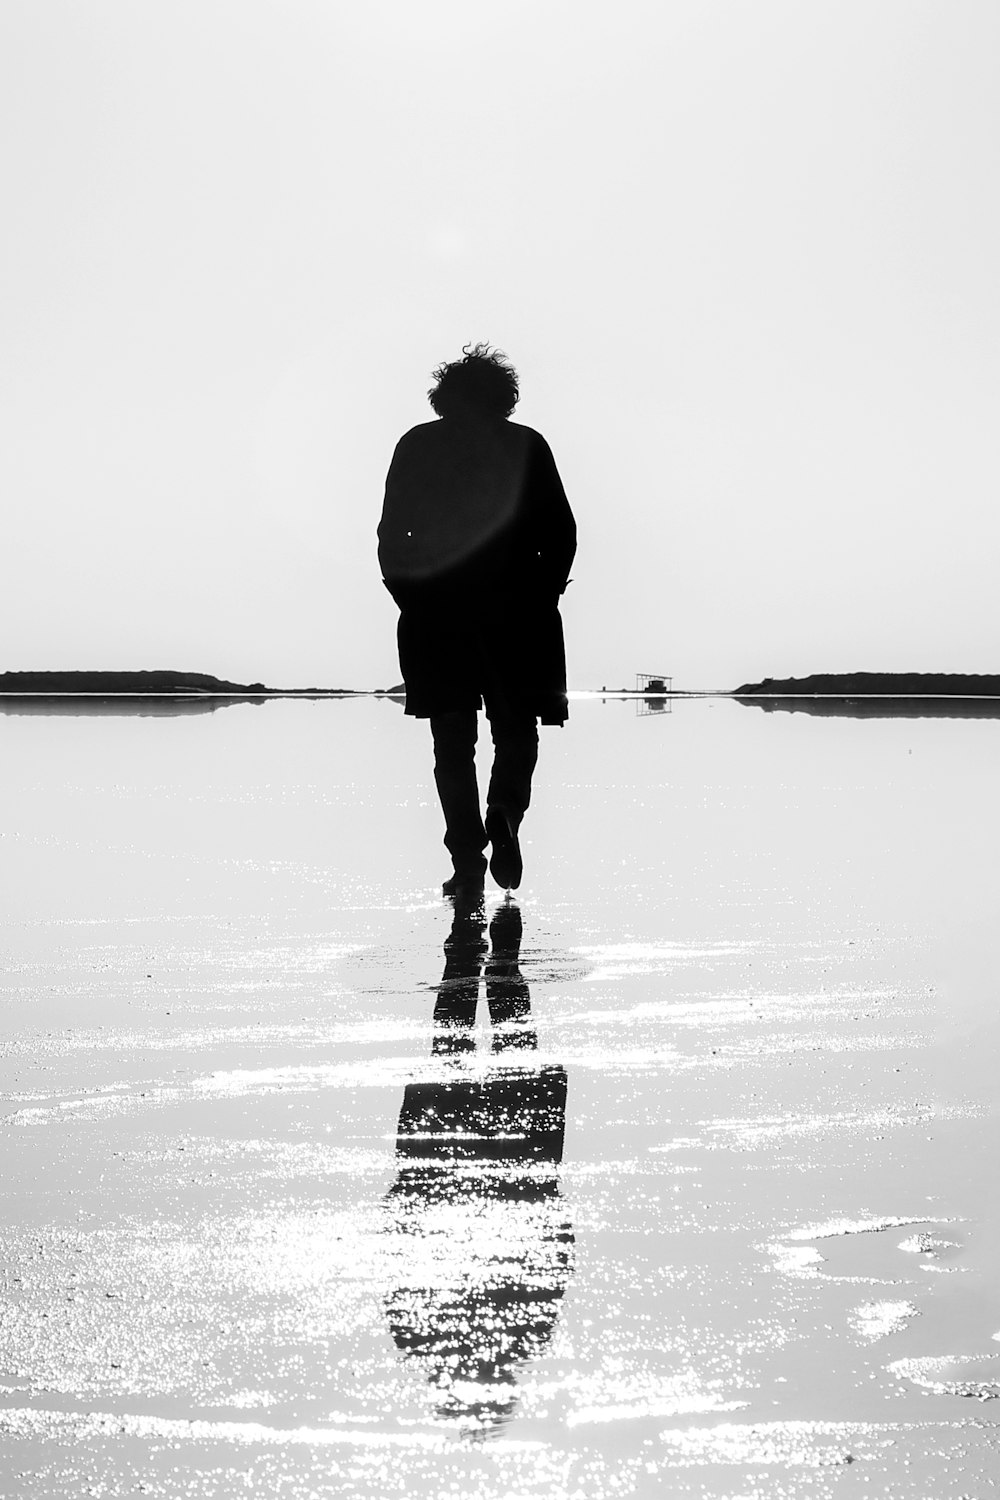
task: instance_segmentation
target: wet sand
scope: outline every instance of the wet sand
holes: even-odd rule
[[[859,720],[747,714],[733,701],[694,700],[652,716],[621,702],[575,704],[568,729],[545,732],[519,901],[456,913],[435,892],[445,870],[423,727],[385,701],[233,705],[224,716],[6,718],[0,849],[4,875],[2,1321],[0,1325],[0,1495],[553,1497],[983,1497],[997,1488],[1000,1373],[996,923],[997,723],[987,720]]]

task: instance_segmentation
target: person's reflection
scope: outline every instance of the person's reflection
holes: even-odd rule
[[[445,950],[445,968],[435,1004],[433,1052],[455,1071],[445,1081],[413,1082],[406,1087],[397,1134],[398,1175],[386,1198],[400,1239],[401,1283],[385,1302],[389,1325],[398,1348],[419,1361],[438,1394],[438,1416],[480,1429],[502,1423],[514,1413],[518,1368],[542,1354],[551,1339],[561,1298],[572,1271],[573,1236],[559,1189],[557,1170],[562,1158],[567,1082],[563,1066],[531,1064],[536,1043],[527,984],[519,969],[521,914],[514,904],[499,906],[489,927],[490,947],[485,942],[486,918],[481,904],[458,906]],[[475,1023],[479,985],[484,965],[490,1024],[490,1065],[476,1068]]]

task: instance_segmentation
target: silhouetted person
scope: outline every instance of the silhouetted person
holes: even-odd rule
[[[565,653],[558,605],[576,549],[576,527],[551,451],[539,433],[507,420],[518,399],[517,374],[502,355],[481,344],[466,348],[460,360],[438,367],[429,400],[439,419],[410,429],[397,445],[388,474],[379,537],[379,559],[384,580],[400,609],[398,644],[408,714],[431,719],[437,785],[454,872],[444,886],[445,894],[483,887],[486,845],[491,844],[490,870],[499,885],[516,889],[523,871],[517,833],[528,804],[538,748],[537,723],[562,725],[567,717]],[[495,750],[484,822],[475,771],[478,711],[485,706]]]
[[[398,1174],[385,1199],[399,1237],[400,1278],[385,1304],[396,1346],[419,1362],[437,1393],[438,1414],[483,1428],[505,1422],[515,1410],[517,1369],[541,1355],[550,1341],[572,1265],[573,1236],[556,1177],[563,1150],[567,1078],[562,1066],[537,1065],[528,986],[519,968],[521,918],[516,905],[500,906],[490,926],[491,951],[484,941],[485,913],[480,902],[456,900],[455,919],[445,947],[446,962],[434,1012],[434,1053],[451,1073],[442,1081],[417,1081],[406,1086],[397,1133]],[[494,1064],[484,1072],[474,1066],[476,1008],[484,962]]]

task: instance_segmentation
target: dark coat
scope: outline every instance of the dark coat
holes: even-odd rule
[[[410,430],[398,443],[388,474],[379,537],[379,558],[384,580],[401,610],[398,632],[400,665],[406,689],[406,713],[420,717],[482,705],[483,699],[535,714],[545,723],[562,724],[567,717],[565,653],[558,604],[576,548],[576,526],[548,444],[532,429],[504,420],[445,417]]]

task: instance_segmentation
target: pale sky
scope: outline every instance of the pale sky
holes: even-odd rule
[[[177,667],[279,685],[382,686],[397,681],[394,606],[380,584],[374,544],[386,468],[400,433],[433,417],[425,397],[433,366],[481,338],[505,348],[522,376],[521,419],[548,437],[578,519],[581,544],[564,608],[571,687],[631,684],[636,671],[669,671],[680,688],[731,687],[750,677],[847,669],[1000,671],[998,377],[1000,370],[1000,9],[995,0],[615,0],[270,0],[1,0],[0,21],[3,588],[0,592],[0,669]]]

